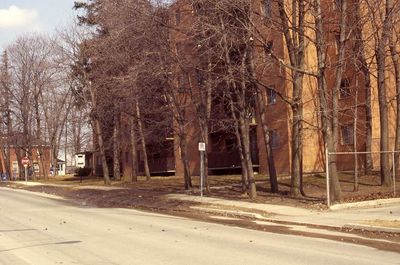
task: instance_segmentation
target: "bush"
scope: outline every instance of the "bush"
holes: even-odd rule
[[[82,177],[89,176],[91,174],[92,170],[93,169],[89,167],[86,167],[82,168],[77,168],[76,170],[76,174],[74,175]]]

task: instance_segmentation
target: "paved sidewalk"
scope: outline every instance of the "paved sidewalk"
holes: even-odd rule
[[[388,204],[382,205],[372,206],[372,202],[368,208],[355,208],[357,205],[349,209],[319,211],[295,207],[256,203],[227,200],[209,197],[202,197],[180,194],[171,194],[166,198],[198,202],[204,204],[201,206],[194,206],[195,209],[211,212],[233,214],[237,215],[250,216],[261,220],[286,222],[296,224],[321,226],[341,228],[350,228],[385,232],[400,233],[400,199],[394,200],[390,200]],[[235,206],[238,210],[232,210]],[[221,206],[216,208],[212,206]]]

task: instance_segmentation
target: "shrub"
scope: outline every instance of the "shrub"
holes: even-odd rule
[[[82,177],[89,176],[91,174],[92,170],[93,169],[89,167],[86,167],[82,168],[77,168],[76,171],[76,175]]]

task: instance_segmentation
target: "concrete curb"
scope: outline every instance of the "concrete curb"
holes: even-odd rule
[[[205,207],[195,206],[193,206],[189,207],[196,210],[198,210],[209,213],[226,214],[228,214],[240,216],[253,218],[263,220],[270,220],[270,218],[268,218],[260,214],[256,213],[248,212],[237,210],[232,210],[218,209]]]
[[[286,219],[274,218],[275,213],[265,213],[272,216],[263,216],[262,214],[249,212],[238,210],[233,210],[219,209],[197,206],[192,206],[191,208],[211,214],[228,215],[233,215],[238,218],[242,217],[255,219],[255,222],[259,221],[264,222],[270,222],[270,223],[282,225],[290,227],[295,226],[302,226],[306,227],[310,226],[315,227],[319,229],[339,229],[343,227],[341,225],[323,224],[317,222],[315,223],[311,222],[297,221],[288,220]]]
[[[329,209],[334,211],[337,210],[342,210],[346,209],[359,208],[375,206],[375,207],[384,205],[400,203],[400,198],[391,198],[389,199],[381,199],[366,201],[350,203],[336,204],[329,207]]]
[[[283,223],[287,226],[314,226],[320,229],[327,229],[331,228],[340,229],[346,229],[361,230],[373,232],[380,232],[400,234],[400,228],[395,228],[380,226],[367,225],[365,224],[351,223],[343,225],[336,225],[310,222],[293,221],[277,219],[270,216],[268,217],[264,216],[261,214],[243,211],[237,210],[231,210],[219,209],[197,206],[193,206],[190,208],[194,209],[209,213],[228,215],[233,215],[240,218],[241,217],[253,218],[260,221],[265,221],[273,223]]]
[[[400,234],[400,228],[393,228],[380,226],[376,226],[363,224],[354,223],[351,223],[344,225],[343,228],[352,229],[365,230],[375,232],[383,232]]]

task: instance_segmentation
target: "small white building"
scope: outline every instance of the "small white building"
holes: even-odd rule
[[[66,165],[65,161],[61,160],[62,159],[57,159],[57,174],[58,176],[62,176],[66,175]]]
[[[92,164],[93,162],[92,160],[93,156],[93,152],[89,151],[85,151],[85,152],[76,153],[75,156],[75,167],[78,168],[85,168],[85,167],[89,168],[93,166]]]
[[[85,153],[79,153],[75,155],[75,167],[80,168],[84,168],[86,166]]]

